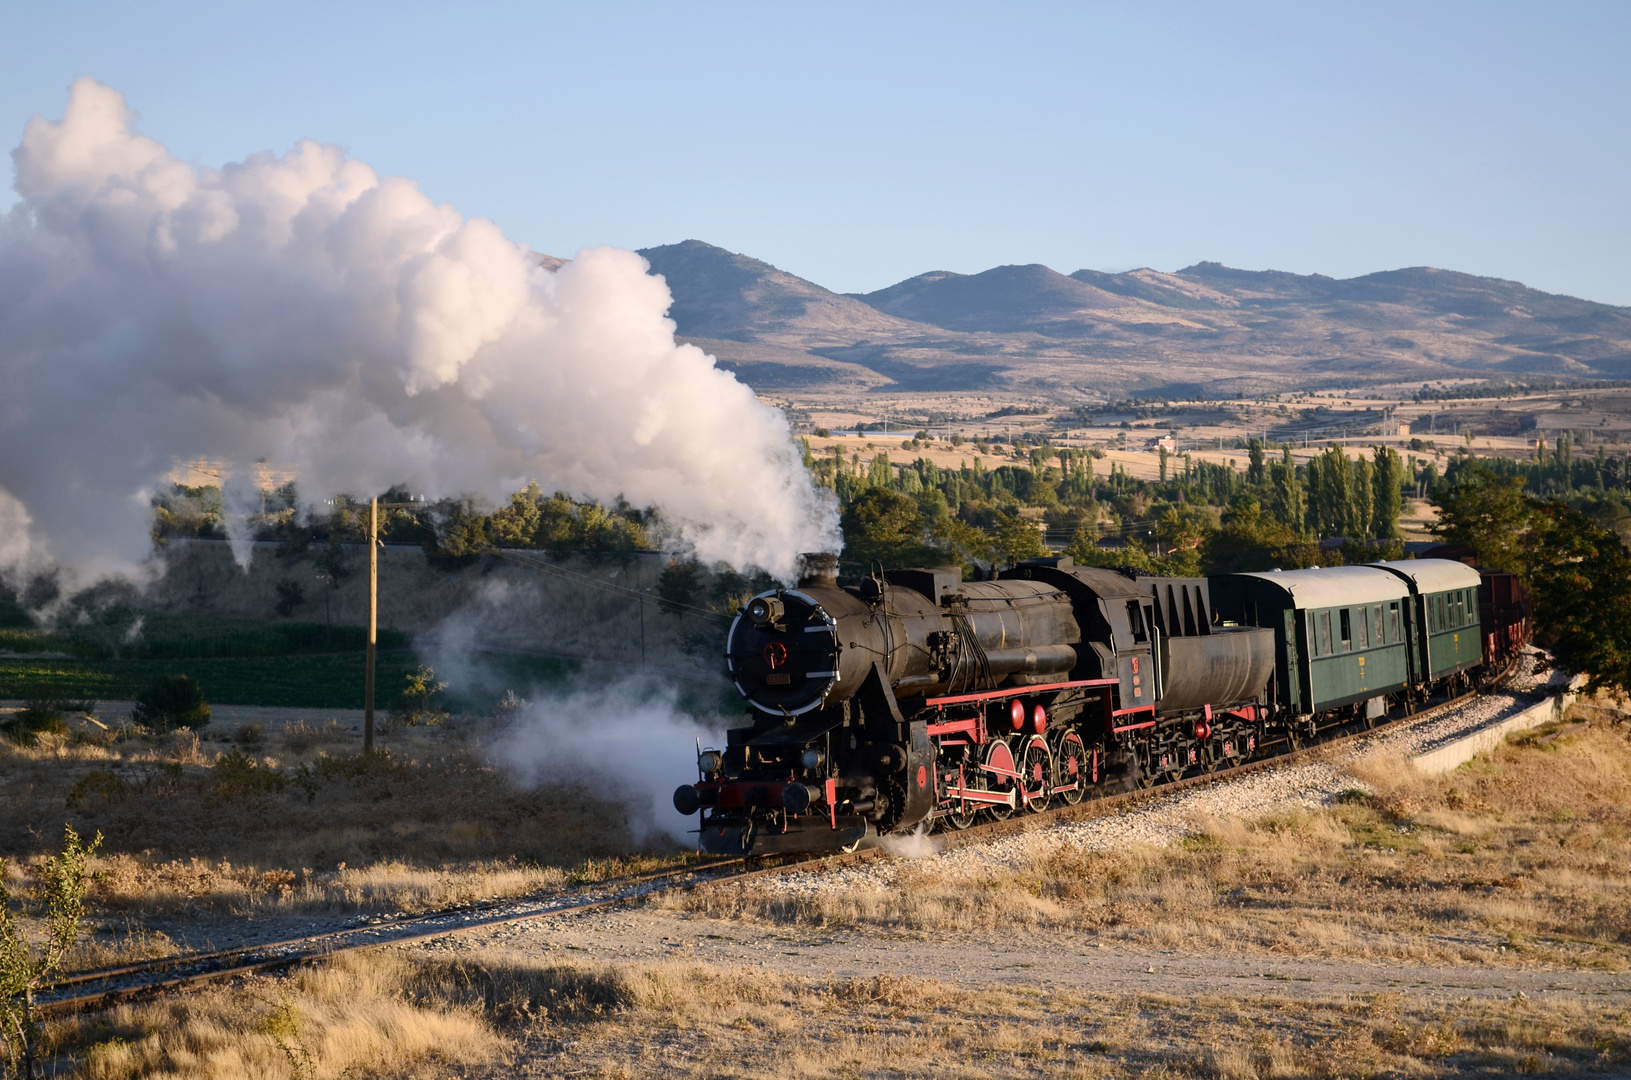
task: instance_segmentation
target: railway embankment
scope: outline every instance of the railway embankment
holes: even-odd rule
[[[1533,729],[1561,719],[1578,698],[1578,691],[1585,681],[1584,675],[1570,678],[1561,673],[1554,673],[1554,678],[1541,687],[1543,697],[1514,711],[1499,712],[1489,720],[1411,755],[1410,763],[1424,775],[1435,776],[1447,773],[1500,745],[1509,735]]]

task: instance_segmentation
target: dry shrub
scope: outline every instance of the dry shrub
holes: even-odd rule
[[[394,860],[353,868],[342,863],[336,871],[236,865],[230,860],[185,859],[160,862],[126,853],[99,859],[94,898],[105,912],[179,916],[209,913],[232,916],[321,911],[424,911],[563,886],[567,876],[562,869],[524,864],[517,861],[479,861],[422,868]]]
[[[941,983],[907,974],[883,973],[867,977],[850,979],[835,985],[834,996],[841,1002],[865,1006],[884,1006],[897,1008],[931,1006],[943,1000],[946,991]]]
[[[479,1007],[425,995],[421,965],[396,953],[347,954],[328,963],[300,970],[282,980],[254,980],[240,987],[212,989],[146,1004],[120,1006],[105,1016],[63,1024],[53,1032],[59,1049],[82,1062],[75,1074],[88,1080],[127,1080],[161,1076],[178,1080],[236,1080],[247,1077],[336,1077],[344,1075],[399,1075],[422,1066],[467,1067],[492,1061],[507,1048],[485,1021]]]
[[[332,718],[320,725],[304,719],[284,723],[282,730],[282,740],[290,752],[298,757],[302,757],[318,745],[332,745],[340,742],[347,737],[339,721]]]

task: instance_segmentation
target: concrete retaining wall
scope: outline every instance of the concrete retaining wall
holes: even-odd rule
[[[1416,769],[1427,775],[1439,775],[1451,771],[1482,753],[1500,745],[1510,733],[1534,728],[1561,717],[1576,699],[1578,689],[1584,682],[1584,676],[1575,676],[1565,690],[1505,719],[1475,730],[1451,742],[1410,758]]]

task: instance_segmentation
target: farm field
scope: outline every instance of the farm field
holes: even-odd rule
[[[199,682],[208,703],[224,705],[341,709],[363,708],[366,634],[361,627],[255,620],[110,609],[92,621],[55,630],[0,629],[0,700],[44,699],[128,702],[160,675],[187,674]],[[483,676],[480,685],[453,688],[445,703],[452,709],[487,709],[505,690],[557,683],[578,666],[569,660],[485,652],[478,659]],[[388,709],[422,660],[401,631],[380,631],[376,670],[377,702]]]

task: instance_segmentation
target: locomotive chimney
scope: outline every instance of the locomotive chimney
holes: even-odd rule
[[[799,556],[799,587],[819,586],[836,587],[838,570],[838,555],[831,553],[804,553]]]

